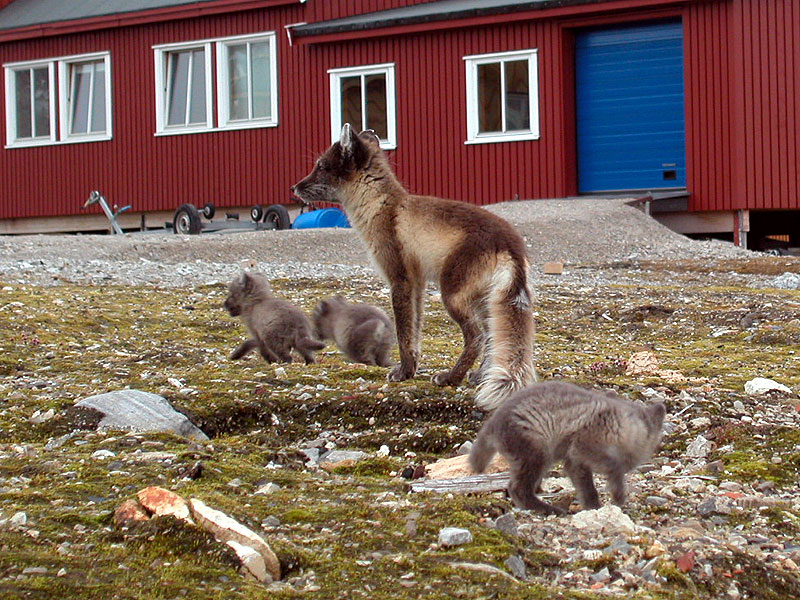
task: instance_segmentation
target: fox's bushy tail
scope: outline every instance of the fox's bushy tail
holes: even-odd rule
[[[528,279],[528,263],[525,259],[516,261],[509,259],[499,264],[493,275],[487,302],[488,324],[488,336],[486,348],[488,359],[488,366],[479,385],[475,402],[482,410],[494,410],[512,393],[537,380],[533,357],[535,326],[532,308],[532,293]]]

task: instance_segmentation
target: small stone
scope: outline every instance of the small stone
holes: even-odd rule
[[[57,573],[57,577],[62,577],[66,576],[67,572],[66,569],[62,567]]]
[[[90,457],[96,460],[103,460],[115,457],[115,453],[105,449],[101,449],[94,452]]]
[[[281,523],[277,517],[273,516],[268,516],[262,520],[261,525],[262,527],[269,528],[279,527]]]
[[[661,555],[666,552],[666,548],[657,539],[653,544],[646,549],[644,554],[645,558],[650,559]]]
[[[128,499],[115,509],[114,516],[114,522],[119,527],[127,527],[134,523],[148,520],[149,516],[140,503],[132,499]]]
[[[698,435],[687,447],[686,451],[686,455],[693,458],[705,458],[711,452],[711,442],[702,435]]]
[[[38,410],[34,412],[30,419],[31,422],[35,424],[40,424],[45,422],[53,418],[55,414],[54,409],[50,409],[45,412],[42,412]]]
[[[743,402],[739,400],[737,400],[733,402],[733,409],[739,413],[741,413],[745,411],[745,406]]]
[[[284,367],[276,367],[274,373],[276,378],[281,379],[286,377],[286,371]]]
[[[649,496],[645,498],[645,503],[651,506],[662,507],[666,505],[669,501],[668,499],[663,497],[657,496]]]
[[[609,504],[598,509],[581,511],[572,516],[571,523],[573,527],[590,532],[598,531],[597,532],[609,534],[613,533],[632,534],[636,532],[636,526],[627,514],[623,512],[621,508],[613,504]]]
[[[762,395],[772,391],[779,391],[785,393],[791,393],[790,388],[773,380],[765,378],[757,377],[745,383],[744,388],[745,392],[749,395]]]
[[[386,445],[381,445],[381,446],[377,452],[377,456],[382,457],[388,457],[390,454],[390,448]]]
[[[265,583],[272,583],[274,579],[267,567],[264,557],[252,547],[240,543],[232,539],[228,539],[225,543],[234,550],[242,565],[242,569],[254,576],[259,581]]]
[[[27,567],[22,570],[22,575],[45,575],[48,573],[48,569],[45,567]]]
[[[771,457],[770,461],[771,461],[772,464],[781,464],[782,460],[782,458],[781,457],[776,455],[776,456]]]
[[[9,520],[9,524],[16,526],[25,526],[27,523],[27,516],[25,512],[19,511],[12,516]]]
[[[158,516],[171,515],[183,520],[189,520],[190,512],[188,504],[182,497],[175,493],[159,487],[151,486],[141,490],[137,493],[137,497],[142,505],[150,512]]]
[[[527,579],[527,572],[525,563],[521,557],[517,555],[513,555],[504,561],[504,565],[508,568],[512,575],[513,575],[519,579],[523,580]]]
[[[694,568],[695,562],[696,553],[694,550],[690,550],[676,559],[676,566],[678,570],[685,573],[690,571]]]
[[[281,489],[279,485],[272,482],[270,482],[258,488],[253,494],[260,495],[268,495],[278,491]]]
[[[502,515],[495,520],[495,525],[496,529],[508,535],[513,537],[518,535],[518,531],[517,522],[514,514],[509,512]]]
[[[719,488],[726,491],[735,492],[742,492],[742,486],[740,483],[731,481],[726,481],[719,484]]]
[[[242,486],[244,482],[240,479],[239,478],[235,478],[231,480],[226,484],[229,487],[234,488],[238,488]]]
[[[457,450],[457,456],[467,455],[470,453],[473,443],[468,440],[461,444]]]
[[[358,451],[336,450],[332,450],[320,457],[320,467],[326,464],[331,465],[335,465],[344,461],[348,461],[357,462],[369,456],[364,452]]]
[[[709,498],[698,505],[696,509],[697,513],[702,517],[706,517],[711,515],[715,513],[717,509],[716,503],[716,499],[712,498]]]
[[[466,529],[451,527],[446,527],[441,529],[438,536],[438,544],[441,546],[448,547],[461,545],[471,543],[473,539],[472,533]]]
[[[611,580],[611,576],[608,567],[603,567],[601,570],[593,574],[590,578],[593,582],[598,583],[606,583]]]

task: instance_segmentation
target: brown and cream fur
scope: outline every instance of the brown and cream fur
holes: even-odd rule
[[[313,313],[313,320],[316,337],[322,340],[333,340],[339,348],[350,360],[370,365],[391,366],[391,352],[395,340],[393,324],[385,312],[376,306],[360,303],[349,303],[341,296],[337,295],[319,302]]]
[[[305,201],[332,201],[340,203],[365,243],[377,268],[390,285],[400,361],[389,373],[389,380],[399,381],[414,377],[418,367],[426,281],[438,282],[444,307],[460,327],[464,338],[464,349],[453,368],[433,375],[433,381],[440,385],[458,385],[483,350],[484,359],[478,374],[470,379],[479,385],[476,401],[482,409],[495,409],[510,393],[536,380],[533,362],[534,319],[532,312],[532,294],[528,277],[529,266],[524,240],[509,223],[484,209],[462,202],[409,194],[395,177],[374,133],[367,131],[357,135],[345,124],[340,141],[333,144],[319,159],[309,175],[293,186],[293,191]]]
[[[511,480],[508,491],[515,504],[521,508],[537,510],[546,514],[563,514],[563,510],[542,501],[536,494],[542,479],[553,463],[563,460],[565,470],[574,485],[584,510],[600,507],[598,494],[593,481],[593,471],[606,475],[613,503],[621,506],[626,502],[625,474],[649,459],[661,443],[665,406],[661,403],[644,406],[614,395],[587,389],[566,382],[552,381],[535,384],[515,393],[492,415],[482,428],[470,452],[470,463],[474,471],[483,472],[494,454],[500,452],[511,464]]]
[[[296,350],[308,364],[315,362],[314,351],[324,348],[325,344],[312,338],[311,325],[305,313],[287,301],[273,296],[270,285],[266,277],[259,273],[244,272],[229,284],[229,293],[224,303],[224,307],[232,317],[241,316],[252,337],[243,342],[231,355],[231,359],[236,360],[257,349],[266,362],[292,362],[292,349]]]

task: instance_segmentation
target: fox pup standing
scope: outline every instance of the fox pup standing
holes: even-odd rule
[[[563,514],[563,510],[542,501],[536,493],[543,476],[554,462],[563,460],[565,470],[574,485],[584,510],[601,506],[593,480],[593,472],[606,474],[613,502],[621,507],[626,501],[624,475],[649,458],[661,443],[665,406],[661,403],[645,406],[597,391],[585,389],[565,382],[553,381],[533,385],[514,394],[494,413],[482,428],[470,453],[470,464],[475,472],[483,472],[496,451],[500,452],[511,464],[511,480],[508,491],[515,504],[524,509],[532,509],[548,514]]]
[[[394,328],[389,318],[383,310],[373,305],[347,302],[342,296],[337,295],[321,301],[314,310],[313,317],[316,336],[323,340],[332,339],[340,349],[353,361],[370,365],[391,366],[390,354],[394,343]]]
[[[325,344],[316,340],[311,337],[311,326],[305,313],[288,302],[273,296],[267,278],[262,274],[245,272],[230,283],[228,296],[223,305],[231,316],[241,316],[252,337],[241,344],[231,355],[231,360],[237,360],[257,348],[266,362],[292,362],[291,350],[295,348],[308,364],[315,362],[314,351],[324,348]]]
[[[483,349],[484,359],[475,381],[479,384],[476,400],[481,409],[495,409],[510,393],[536,380],[533,364],[534,321],[531,307],[532,297],[528,279],[529,266],[524,240],[509,223],[488,211],[462,202],[410,195],[395,177],[374,133],[366,130],[357,136],[348,123],[343,128],[340,141],[333,144],[318,160],[310,174],[291,188],[303,201],[333,201],[341,203],[351,223],[363,239],[375,264],[390,286],[401,363],[389,372],[389,380],[399,381],[414,377],[418,366],[425,286],[427,281],[438,282],[444,307],[460,327],[464,338],[464,348],[453,369],[433,375],[433,382],[439,385],[455,385],[460,383]]]

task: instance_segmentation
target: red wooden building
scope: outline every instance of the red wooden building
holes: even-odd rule
[[[116,9],[101,1],[0,0],[0,62],[3,66],[0,168],[0,232],[91,230],[107,226],[101,214],[81,208],[91,189],[99,189],[113,203],[133,206],[121,221],[127,227],[162,224],[181,203],[213,203],[220,209],[289,202],[289,186],[303,176],[346,121],[378,131],[400,177],[411,191],[479,203],[606,193],[639,195],[652,191],[654,216],[685,233],[727,234],[752,245],[768,234],[787,236],[793,246],[800,245],[800,0],[349,0],[129,0]]]

